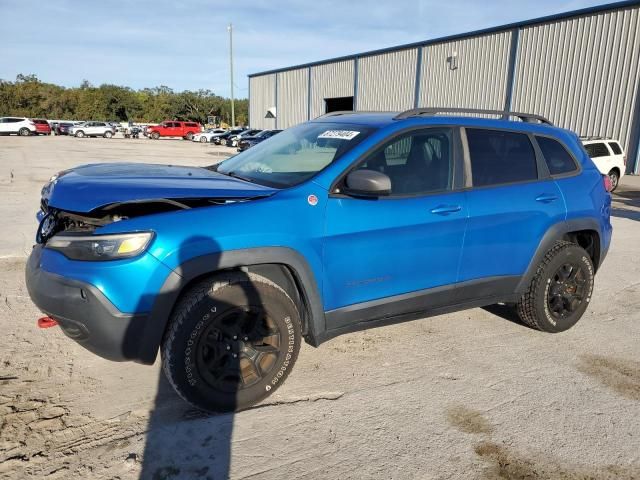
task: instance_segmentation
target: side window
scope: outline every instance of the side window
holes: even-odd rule
[[[604,143],[593,143],[591,144],[585,145],[585,149],[590,157],[593,158],[603,157],[610,156],[609,151]]]
[[[614,142],[609,142],[609,145],[611,149],[615,155],[620,155],[622,154],[622,150],[618,143]]]
[[[454,165],[452,148],[453,144],[451,129],[434,128],[411,132],[394,139],[376,151],[356,168],[361,169],[367,169],[379,171],[386,174],[391,180],[392,189],[391,194],[396,196],[422,194],[450,190],[452,186]]]
[[[535,152],[527,134],[504,131],[466,128],[466,133],[468,142],[473,182],[473,186],[485,186],[528,181],[537,179],[538,175]]]
[[[571,172],[576,170],[577,167],[571,155],[567,151],[564,146],[557,141],[548,137],[535,137],[542,152],[551,175],[557,175]]]

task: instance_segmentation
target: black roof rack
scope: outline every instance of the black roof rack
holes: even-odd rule
[[[427,115],[432,115],[432,116],[443,113],[468,113],[494,115],[498,115],[503,119],[507,119],[510,117],[517,117],[524,122],[529,123],[536,121],[544,124],[553,125],[551,121],[544,117],[539,115],[525,113],[496,110],[461,108],[436,107],[432,108],[415,108],[402,112],[393,118],[397,120],[418,116]]]

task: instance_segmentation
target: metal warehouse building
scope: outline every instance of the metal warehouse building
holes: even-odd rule
[[[254,128],[285,128],[334,110],[367,110],[400,111],[416,107],[461,107],[520,111],[544,115],[557,125],[573,130],[584,136],[609,136],[620,139],[628,154],[627,170],[638,173],[640,166],[640,0],[615,3],[464,34],[316,62],[249,75],[250,123]]]

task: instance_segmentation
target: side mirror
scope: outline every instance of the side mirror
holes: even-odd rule
[[[346,184],[347,193],[355,195],[368,196],[385,196],[391,194],[391,180],[386,174],[373,170],[362,169],[353,171],[347,175]]]

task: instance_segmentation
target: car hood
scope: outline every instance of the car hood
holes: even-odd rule
[[[87,213],[99,208],[116,203],[141,202],[162,199],[176,200],[185,199],[246,199],[272,195],[278,190],[230,177],[206,168],[151,164],[120,163],[86,165],[58,173],[42,190],[42,201],[51,207],[71,212]]]

